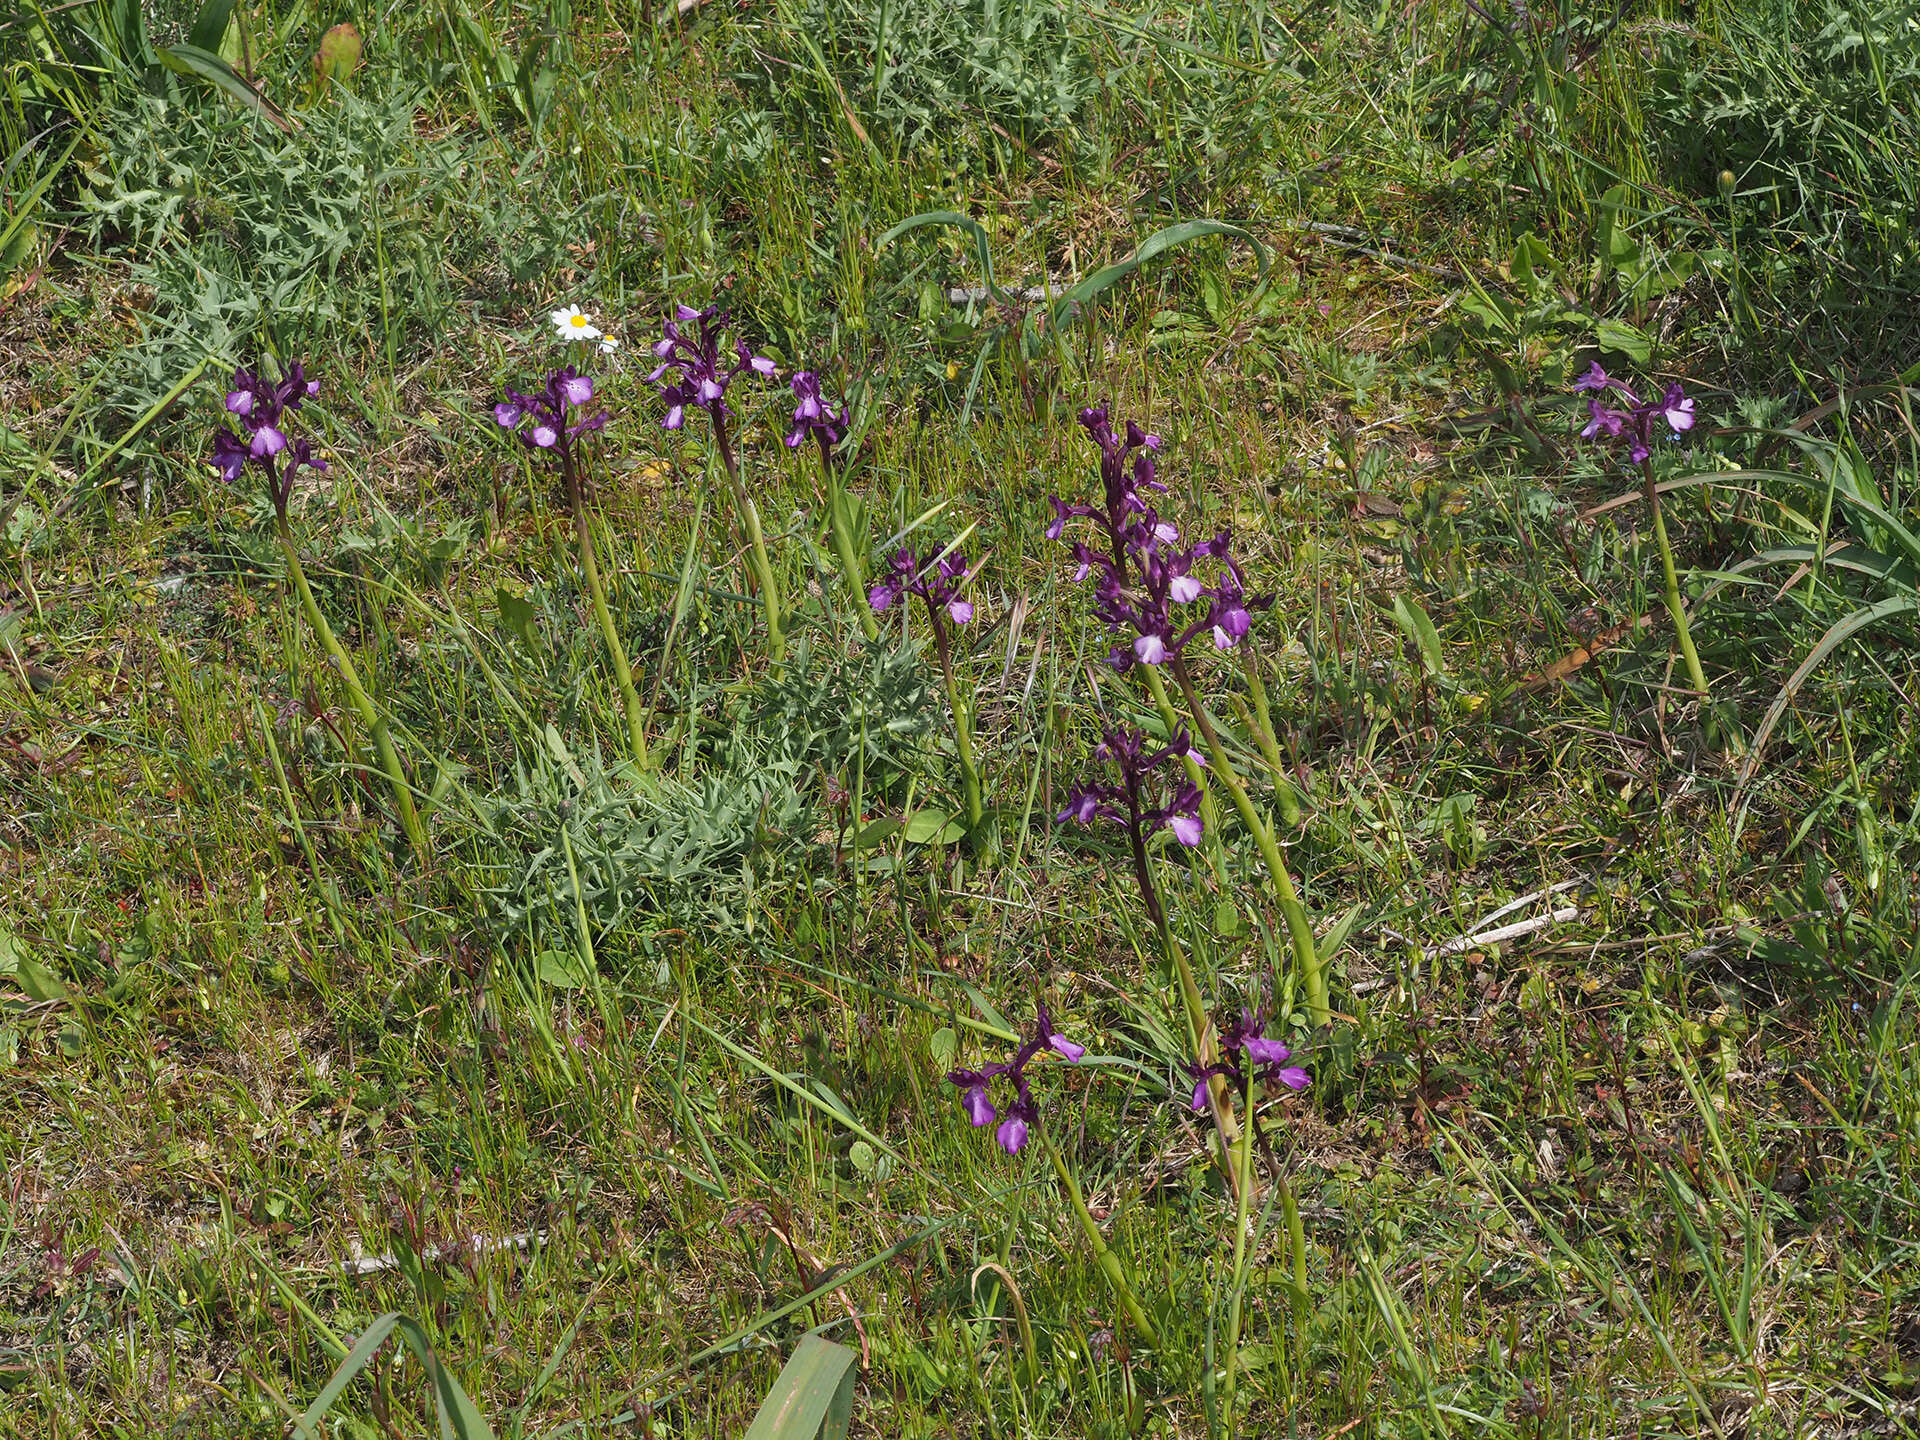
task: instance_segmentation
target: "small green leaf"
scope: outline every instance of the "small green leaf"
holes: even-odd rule
[[[936,1067],[942,1071],[952,1068],[958,1053],[958,1036],[952,1027],[942,1026],[934,1031],[929,1038],[929,1053]]]
[[[1230,899],[1223,898],[1215,905],[1214,918],[1214,928],[1216,933],[1223,938],[1234,938],[1243,933],[1245,928],[1243,919],[1237,908]]]
[[[1410,596],[1396,596],[1393,603],[1393,613],[1397,624],[1415,645],[1426,673],[1431,678],[1437,678],[1445,674],[1444,654],[1439,636],[1428,614],[1416,599]]]
[[[530,651],[536,647],[538,610],[532,603],[502,587],[496,587],[495,598],[499,613],[499,628]]]
[[[860,1175],[871,1177],[875,1169],[876,1155],[872,1147],[864,1141],[857,1140],[849,1147],[848,1158],[853,1167]]]
[[[547,950],[538,957],[538,973],[542,981],[559,989],[579,990],[588,988],[591,978],[583,960],[574,951]]]
[[[1636,363],[1645,364],[1650,360],[1653,340],[1642,331],[1623,321],[1604,318],[1595,325],[1596,342],[1602,350],[1626,355]]]
[[[24,952],[18,952],[15,969],[16,980],[29,998],[37,1002],[63,1001],[69,998],[67,987],[52,971]]]
[[[324,33],[319,43],[314,62],[314,85],[316,93],[323,91],[332,81],[349,81],[362,60],[363,41],[356,27],[347,21],[333,26]]]
[[[186,43],[156,50],[156,54],[162,64],[177,73],[201,79],[253,110],[285,132],[292,133],[293,126],[280,111],[218,56]]]
[[[57,1043],[62,1054],[69,1058],[78,1057],[85,1049],[85,1030],[78,1024],[70,1021],[62,1026],[58,1034]]]

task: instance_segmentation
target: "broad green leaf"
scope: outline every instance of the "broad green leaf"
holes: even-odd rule
[[[911,844],[950,844],[956,842],[965,835],[964,824],[958,821],[952,812],[935,809],[924,809],[915,812],[907,821],[905,827],[905,840]]]
[[[156,54],[162,64],[177,73],[204,80],[231,98],[252,109],[284,132],[291,133],[293,126],[279,110],[216,55],[188,44],[157,49]]]
[[[442,1440],[494,1440],[494,1433],[452,1373],[436,1355],[423,1328],[409,1317],[400,1316],[397,1323],[403,1337],[427,1373],[435,1395]]]
[[[971,217],[957,211],[922,212],[900,222],[883,233],[875,243],[876,251],[884,248],[901,235],[925,226],[938,225],[964,229],[972,236],[984,286],[992,298],[1004,304],[1010,302],[995,280],[988,235],[983,226]]]
[[[1331,961],[1341,950],[1358,919],[1361,912],[1361,905],[1357,902],[1341,916],[1316,943],[1316,954],[1322,966]]]
[[[188,35],[188,45],[195,49],[217,55],[230,22],[233,0],[206,0],[192,22]]]
[[[1098,270],[1068,290],[1053,306],[1056,313],[1069,304],[1084,304],[1131,274],[1150,259],[1176,246],[1212,235],[1230,235],[1244,240],[1254,249],[1258,262],[1256,286],[1264,282],[1270,265],[1270,254],[1260,240],[1244,228],[1217,220],[1199,219],[1164,228],[1150,236],[1126,259]]]
[[[1394,618],[1401,629],[1416,646],[1426,673],[1430,678],[1437,678],[1445,674],[1444,655],[1438,633],[1424,608],[1412,596],[1396,596],[1393,603]]]
[[[1536,293],[1547,284],[1550,278],[1551,264],[1549,252],[1546,243],[1530,232],[1519,237],[1509,261],[1509,273],[1512,280],[1530,293]]]
[[[803,1337],[772,1387],[745,1435],[745,1440],[843,1440],[848,1431],[854,1398],[855,1352],[811,1333]]]
[[[1624,321],[1604,319],[1598,322],[1595,328],[1596,341],[1602,350],[1624,354],[1639,364],[1648,363],[1652,350],[1652,339],[1642,331]]]
[[[1830,628],[1813,647],[1781,688],[1755,735],[1736,787],[1737,792],[1745,789],[1758,765],[1768,740],[1786,709],[1807,679],[1823,660],[1855,633],[1883,619],[1920,611],[1920,596],[1905,594],[1887,598],[1857,610]]]
[[[390,1312],[379,1317],[370,1324],[339,1365],[311,1406],[293,1421],[296,1435],[318,1440],[322,1433],[320,1423],[352,1381],[370,1361],[401,1319],[399,1312]]]

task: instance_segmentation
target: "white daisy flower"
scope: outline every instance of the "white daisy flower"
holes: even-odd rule
[[[602,354],[610,354],[616,351],[619,347],[620,342],[617,338],[603,335],[599,340],[599,348]]]
[[[559,338],[568,341],[602,339],[602,333],[592,322],[592,316],[576,305],[550,312],[550,320]]]

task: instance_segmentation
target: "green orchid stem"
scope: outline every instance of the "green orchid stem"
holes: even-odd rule
[[[1108,1246],[1088,1208],[1077,1182],[1049,1135],[1042,1134],[1041,1143],[1063,1188],[1070,1199],[1095,1256],[1096,1263],[1112,1289],[1122,1309],[1140,1337],[1150,1347],[1157,1348],[1160,1342],[1157,1328],[1147,1315],[1128,1280],[1119,1258]]]
[[[1294,1283],[1291,1301],[1297,1350],[1301,1363],[1305,1362],[1309,1314],[1307,1257],[1303,1222],[1296,1199],[1289,1185],[1268,1157],[1273,1172],[1273,1183],[1278,1187],[1291,1250]]]
[[[928,610],[937,653],[942,669],[955,727],[956,746],[961,765],[969,836],[977,835],[984,817],[982,789],[972,744],[972,716],[957,687],[951,661],[950,646],[943,617],[932,603],[928,601]]]
[[[1253,733],[1272,774],[1283,821],[1291,831],[1301,822],[1301,804],[1297,793],[1288,776],[1272,721],[1268,698],[1260,673],[1258,658],[1250,636],[1238,647],[1252,702]]]
[[[1238,1196],[1236,1209],[1233,1281],[1229,1314],[1224,1391],[1224,1406],[1231,1431],[1243,1312],[1243,1300],[1248,1254],[1247,1239],[1252,1191],[1252,1143],[1256,1126],[1251,1092],[1246,1097],[1246,1123],[1241,1126],[1237,1145],[1233,1153]]]
[[[1214,782],[1226,788],[1240,818],[1254,838],[1276,890],[1305,993],[1310,1020],[1316,1028],[1328,1024],[1331,1018],[1325,979],[1319,961],[1313,928],[1272,832],[1258,812],[1228,758],[1181,657],[1175,654],[1169,662],[1208,753]]]
[[[1216,1035],[1189,962],[1173,934],[1163,909],[1149,882],[1144,888],[1151,917],[1155,922],[1165,956],[1177,979],[1188,1024],[1192,1051],[1201,1066],[1210,1066],[1217,1060]],[[1234,1114],[1230,1092],[1223,1077],[1214,1076],[1207,1082],[1210,1106],[1225,1152],[1240,1128]],[[1133,838],[1136,850],[1135,863],[1144,875],[1146,863],[1144,840],[1136,834]],[[1233,1178],[1231,1165],[1222,1163],[1229,1180]]]
[[[562,465],[575,532],[580,562],[596,617],[609,653],[610,661],[623,701],[629,733],[629,744],[635,764],[643,771],[651,768],[645,730],[645,710],[636,689],[628,659],[615,624],[599,572],[580,482],[569,453],[562,451]]]
[[[870,641],[878,640],[880,633],[879,623],[865,594],[865,571],[851,526],[843,480],[829,458],[822,444],[820,462],[826,492],[831,544],[845,582],[852,593],[852,603],[866,638]]]
[[[418,859],[424,861],[430,853],[425,830],[414,804],[412,793],[386,721],[365,690],[350,657],[339,642],[313,595],[301,565],[284,509],[276,513],[276,534],[306,620],[338,673],[352,705],[373,740],[379,762],[390,783],[401,825]]]
[[[1196,758],[1190,755],[1181,758],[1188,780],[1201,791],[1201,815],[1209,862],[1224,893],[1231,893],[1232,885],[1226,869],[1218,803],[1206,781],[1206,772]],[[1170,742],[1180,723],[1157,667],[1144,665],[1135,667],[1143,676],[1151,698]]]
[[[749,543],[749,566],[759,590],[769,633],[768,645],[769,659],[776,668],[783,663],[785,654],[784,611],[756,505],[743,484],[738,461],[733,451],[721,415],[713,414],[713,432],[718,452],[727,476],[736,511]]]
[[[1661,509],[1656,482],[1650,460],[1642,461],[1645,496],[1650,510],[1654,535],[1662,565],[1665,599],[1675,630],[1675,635],[1692,687],[1703,700],[1709,695],[1708,683],[1691,636],[1674,560]]]

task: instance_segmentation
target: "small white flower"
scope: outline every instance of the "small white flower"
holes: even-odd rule
[[[559,338],[566,341],[583,340],[594,340],[602,338],[602,332],[592,324],[592,317],[576,305],[550,312],[550,320]]]
[[[616,337],[602,335],[599,340],[599,348],[602,354],[610,354],[616,351],[619,347],[620,342]]]

